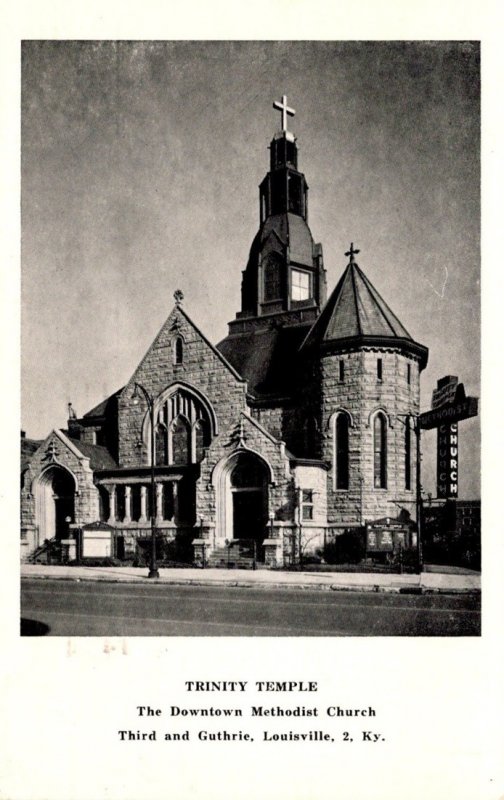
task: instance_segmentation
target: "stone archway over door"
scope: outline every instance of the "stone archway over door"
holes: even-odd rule
[[[36,495],[36,522],[39,534],[38,538],[40,543],[47,539],[62,539],[67,538],[69,530],[68,517],[71,522],[75,522],[75,481],[73,475],[63,467],[54,465],[45,470],[38,480]]]
[[[252,453],[243,452],[238,455],[229,474],[229,488],[231,496],[232,522],[232,538],[254,540],[261,545],[266,535],[268,508],[268,477],[266,465]]]

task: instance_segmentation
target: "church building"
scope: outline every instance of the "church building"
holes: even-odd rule
[[[269,169],[259,188],[260,224],[242,274],[241,308],[230,323],[227,337],[215,346],[193,322],[179,290],[175,291],[175,304],[148,351],[123,387],[79,418],[70,406],[67,429],[54,429],[42,443],[23,438],[21,521],[22,559],[33,558],[52,540],[67,542],[72,558],[109,556],[123,561],[147,553],[153,524],[160,554],[173,552],[180,561],[224,566],[243,541],[253,542],[255,558],[271,568],[297,562],[301,553],[317,552],[343,532],[362,531],[379,520],[384,525],[415,512],[416,456],[412,416],[419,413],[421,372],[427,364],[428,349],[414,340],[356,262],[359,251],[351,243],[339,282],[328,296],[322,246],[314,241],[308,223],[308,183],[298,164],[297,138],[288,130],[287,116],[294,113],[284,98],[274,106],[282,112],[282,125],[271,141]]]

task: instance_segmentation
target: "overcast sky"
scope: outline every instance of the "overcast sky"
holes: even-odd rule
[[[479,51],[472,43],[246,42],[27,42],[23,45],[22,148],[22,425],[31,438],[42,438],[54,427],[65,427],[69,400],[80,416],[127,381],[171,310],[175,288],[184,290],[186,311],[215,344],[227,334],[226,323],[239,311],[241,275],[258,222],[258,186],[269,166],[267,147],[280,122],[271,102],[286,94],[297,115],[288,123],[298,138],[300,167],[309,183],[309,222],[315,240],[322,242],[330,291],[347,263],[344,254],[352,240],[360,250],[357,262],[414,338],[430,349],[429,364],[422,377],[422,411],[430,407],[432,390],[442,375],[457,374],[469,394],[480,395],[479,118]],[[460,497],[479,498],[479,421],[461,422]],[[423,434],[425,489],[434,491],[435,432]]]

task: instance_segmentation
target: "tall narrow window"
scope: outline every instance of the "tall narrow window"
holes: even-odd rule
[[[183,340],[181,336],[177,336],[174,341],[173,346],[173,365],[181,365],[183,362]]]
[[[378,357],[377,362],[377,379],[378,381],[382,381],[383,375],[383,366],[382,359]]]
[[[205,454],[205,449],[210,445],[210,439],[207,421],[200,418],[195,425],[195,437],[196,457],[196,461],[200,462],[203,458]]]
[[[405,452],[404,450],[405,458],[405,489],[410,491],[411,487],[411,434],[410,419],[411,418],[407,417],[405,423]]]
[[[172,423],[172,437],[173,459],[173,463],[177,465],[187,464],[191,462],[191,433],[188,421],[184,418],[180,416]]]
[[[387,434],[386,419],[382,413],[377,413],[374,419],[373,431],[374,437],[374,484],[375,488],[386,488],[387,484]]]
[[[411,365],[409,362],[407,365],[407,380],[408,386],[411,382]]]
[[[159,421],[155,431],[155,465],[164,465],[168,463],[168,432],[165,425]]]
[[[339,380],[340,382],[344,382],[345,378],[345,364],[344,360],[340,360],[339,363]]]
[[[342,489],[344,490],[349,488],[349,419],[346,413],[339,413],[336,418],[335,425],[335,466],[336,478],[335,483],[336,489]]]
[[[281,275],[281,263],[279,258],[276,255],[272,254],[267,258],[264,268],[264,301],[267,302],[277,300],[281,297],[281,285],[280,281]]]

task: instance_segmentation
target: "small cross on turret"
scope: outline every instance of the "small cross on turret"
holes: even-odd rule
[[[293,108],[288,107],[287,103],[287,99],[286,95],[282,95],[282,102],[276,101],[273,103],[273,107],[278,110],[282,112],[282,131],[287,133],[287,116],[294,116],[296,112]]]
[[[354,249],[353,241],[350,246],[350,250],[345,253],[345,256],[348,256],[350,259],[350,264],[354,263],[355,259],[354,260],[354,255],[358,254],[360,251],[359,249]]]

